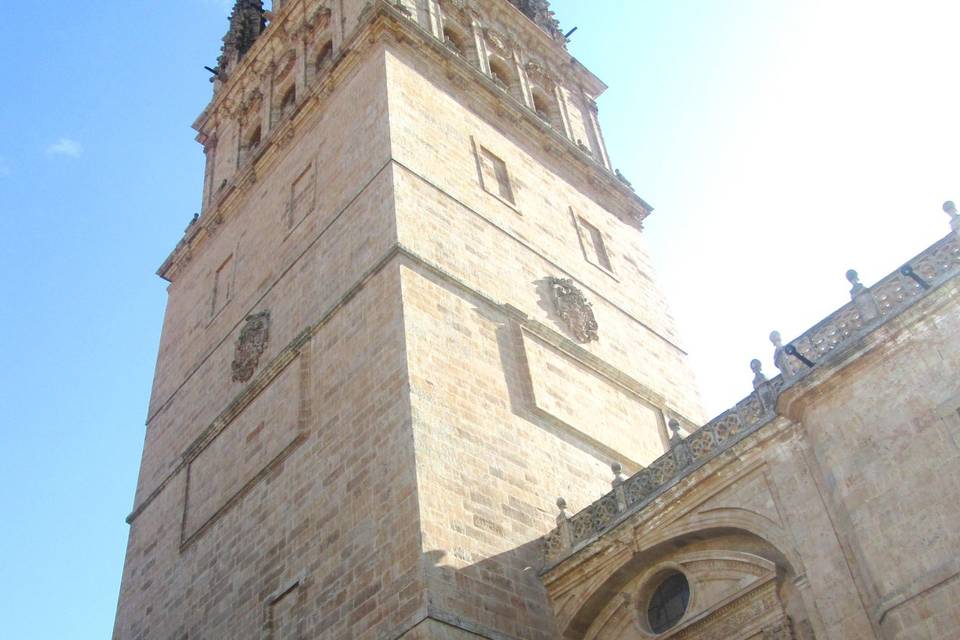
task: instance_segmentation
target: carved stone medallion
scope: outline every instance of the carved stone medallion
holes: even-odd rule
[[[550,277],[548,281],[556,311],[579,342],[584,343],[598,340],[598,326],[591,304],[586,298],[581,290],[574,285],[572,280]]]
[[[235,356],[232,363],[233,381],[240,382],[246,382],[251,379],[259,363],[260,357],[268,344],[270,319],[269,310],[251,315],[246,317],[246,323],[241,331],[235,347]]]
[[[502,54],[506,53],[507,49],[507,41],[506,37],[491,28],[487,28],[485,31],[488,42],[494,50]]]

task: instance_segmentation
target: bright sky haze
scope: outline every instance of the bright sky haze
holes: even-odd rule
[[[878,0],[553,0],[564,29],[577,27],[569,51],[611,86],[598,103],[612,161],[656,209],[646,224],[647,241],[694,367],[709,416],[726,409],[750,390],[749,360],[759,356],[772,376],[770,330],[791,339],[849,299],[844,271],[856,267],[868,286],[948,232],[942,201],[960,197],[958,38],[960,3],[928,0],[907,3]],[[62,0],[19,4],[0,25],[0,55],[8,61],[0,95],[0,228],[7,240],[0,254],[0,294],[5,303],[4,367],[0,368],[0,506],[7,518],[0,530],[0,605],[6,638],[86,640],[110,638],[144,431],[144,423],[166,297],[165,283],[154,274],[199,206],[204,159],[190,126],[212,95],[205,66],[216,61],[230,3],[220,0],[125,0],[80,10]]]

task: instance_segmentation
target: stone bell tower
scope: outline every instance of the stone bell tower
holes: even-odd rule
[[[537,572],[539,537],[553,528],[558,494],[576,510],[610,489],[611,466],[632,474],[667,450],[669,417],[691,428],[702,420],[698,396],[644,246],[642,223],[651,210],[609,162],[593,101],[606,87],[570,55],[555,18],[544,0],[284,0],[267,12],[260,1],[237,0],[214,79],[214,97],[194,125],[207,158],[202,210],[158,272],[170,285],[115,628],[114,639],[473,638],[553,639],[555,623]]]

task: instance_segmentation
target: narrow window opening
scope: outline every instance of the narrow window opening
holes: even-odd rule
[[[543,121],[551,126],[556,127],[559,119],[557,116],[558,110],[554,100],[549,97],[545,91],[539,88],[534,88],[532,94],[534,110]]]
[[[240,153],[241,155],[241,162],[245,162],[250,159],[260,146],[261,130],[260,125],[257,125],[247,136],[247,138]]]
[[[327,42],[321,49],[316,58],[315,65],[315,71],[318,73],[325,67],[332,57],[332,42]]]
[[[515,204],[514,195],[507,168],[505,162],[485,148],[480,148],[480,159],[483,185],[486,190],[511,204]]]
[[[586,237],[585,242],[588,246],[588,250],[597,264],[608,271],[612,271],[612,265],[603,239],[603,235],[598,228],[589,223],[581,217],[579,220],[581,227],[585,232]]]
[[[227,258],[215,272],[214,277],[211,312],[211,316],[216,315],[227,303],[230,299],[232,294],[232,261],[233,257],[232,255]]]
[[[288,227],[292,227],[312,211],[314,205],[315,185],[313,166],[311,163],[298,177],[293,183],[291,187],[291,195],[288,220]]]
[[[506,65],[502,60],[495,58],[490,58],[490,68],[492,77],[495,84],[505,91],[510,91],[511,85],[511,75]]]
[[[464,38],[454,30],[446,26],[443,31],[445,44],[451,51],[464,58],[466,54],[466,49],[464,43]]]
[[[291,86],[283,95],[280,104],[279,115],[279,119],[285,118],[292,114],[295,109],[296,103],[296,90],[295,86]]]
[[[248,148],[254,148],[258,147],[261,141],[261,126],[258,125],[253,132],[250,137],[248,143]]]

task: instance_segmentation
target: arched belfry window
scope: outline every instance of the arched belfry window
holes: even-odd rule
[[[562,126],[562,121],[559,112],[559,108],[555,96],[548,94],[545,90],[538,87],[532,87],[531,92],[534,110],[542,120],[553,127],[560,129]]]
[[[513,75],[507,62],[499,57],[491,56],[489,62],[490,72],[495,84],[508,93],[512,92],[513,84]]]
[[[662,578],[660,583],[651,596],[647,609],[647,617],[651,630],[657,634],[665,632],[676,625],[683,617],[687,609],[690,597],[690,590],[688,580],[682,573],[674,572]]]
[[[459,56],[466,58],[467,54],[466,38],[464,34],[454,27],[450,26],[444,26],[443,33],[445,45]]]
[[[320,73],[332,59],[332,53],[333,51],[332,42],[327,41],[320,49],[316,57],[314,68],[315,73],[319,75]]]
[[[285,118],[292,114],[296,108],[296,87],[292,83],[289,88],[283,93],[280,102],[278,120]]]

